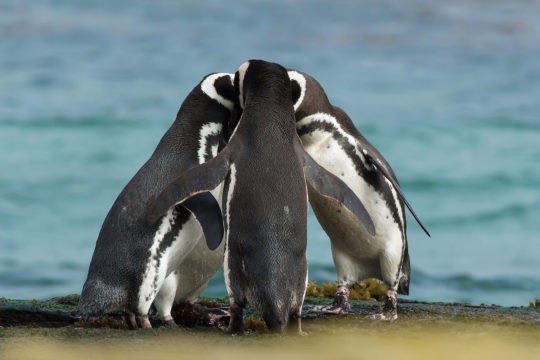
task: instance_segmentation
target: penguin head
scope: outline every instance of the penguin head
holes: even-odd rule
[[[286,69],[277,63],[273,63],[262,60],[249,60],[240,65],[235,75],[235,87],[238,93],[238,103],[241,109],[245,109],[245,103],[248,98],[253,95],[261,95],[267,98],[275,98],[279,99],[290,92],[290,86]]]
[[[306,80],[305,76],[301,73],[293,70],[287,71],[291,82],[291,86],[292,96],[294,106],[294,110],[297,111],[301,105],[304,99],[306,92]]]
[[[245,105],[244,92],[244,86],[245,76],[248,69],[250,65],[250,61],[247,61],[240,65],[240,66],[236,72],[234,82],[234,87],[237,93],[237,97],[239,108],[243,110]]]
[[[296,120],[298,121],[307,116],[320,112],[332,112],[332,107],[323,88],[314,78],[307,74],[296,70],[289,70],[288,73],[291,83],[292,97],[294,105],[294,109],[296,114]]]
[[[237,125],[242,115],[244,106],[244,102],[243,85],[246,72],[250,62],[246,61],[239,67],[234,76],[233,81],[233,86],[234,92],[233,99],[234,105],[233,110],[231,116],[229,120],[228,129],[228,136],[227,141],[229,141],[230,137]]]
[[[204,77],[200,84],[200,87],[204,94],[217,102],[231,112],[235,104],[233,103],[234,98],[233,75],[226,73],[213,73]]]
[[[292,99],[290,83],[286,70],[282,65],[261,60],[249,60],[240,65],[234,76],[234,107],[233,114],[229,123],[229,133],[231,134],[238,123],[247,102],[251,98],[259,96],[278,99]]]
[[[221,107],[226,109],[229,113],[229,117],[224,119],[220,116],[211,116],[211,118],[201,117],[199,118],[204,122],[221,120],[223,127],[220,135],[222,144],[219,146],[222,147],[228,138],[227,130],[229,121],[234,111],[234,84],[233,86],[234,75],[227,73],[212,73],[205,76],[199,85],[199,90],[207,97],[217,102]],[[194,105],[190,106],[197,111],[201,109]]]

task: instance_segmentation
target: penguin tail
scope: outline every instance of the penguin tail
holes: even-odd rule
[[[262,316],[265,322],[267,327],[270,332],[282,333],[285,332],[288,322],[289,315],[283,311],[279,309],[275,306],[269,306],[263,311]]]
[[[122,308],[126,301],[127,296],[124,290],[114,286],[109,285],[98,279],[99,280],[89,280],[84,284],[77,308],[77,313],[81,318],[83,320],[87,320],[93,317],[104,315],[107,312]]]
[[[398,285],[398,293],[404,295],[409,295],[409,279],[405,277],[402,277]]]
[[[398,284],[398,293],[404,295],[409,295],[410,273],[410,260],[408,252],[408,247],[406,242],[401,267],[401,277]]]
[[[277,333],[283,333],[287,330],[287,326],[291,316],[291,314],[296,313],[296,305],[294,301],[291,302],[291,296],[285,292],[278,294],[273,294],[267,293],[264,300],[261,301],[262,308],[259,312],[264,320],[269,331]]]

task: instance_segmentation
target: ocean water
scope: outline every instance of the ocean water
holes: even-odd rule
[[[532,1],[300,1],[150,1],[0,0],[0,297],[43,298],[81,291],[102,221],[121,189],[150,155],[188,92],[209,72],[222,71],[233,72],[245,59],[264,58],[314,75],[325,88],[332,102],[346,110],[358,127],[392,164],[407,197],[433,236],[428,239],[409,215],[408,232],[413,277],[409,299],[513,305],[524,305],[540,296],[540,13],[540,3]],[[311,213],[308,223],[310,278],[332,281],[335,277],[328,239]],[[226,291],[219,273],[204,294],[221,297]]]

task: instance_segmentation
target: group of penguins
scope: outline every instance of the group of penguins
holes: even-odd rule
[[[162,138],[153,154],[123,189],[107,215],[100,231],[77,309],[83,320],[123,309],[132,328],[151,328],[148,314],[152,304],[167,325],[175,326],[170,310],[176,302],[194,302],[206,287],[211,277],[223,266],[230,307],[229,332],[240,333],[243,327],[243,310],[248,304],[263,318],[269,330],[281,332],[288,328],[301,333],[300,319],[308,278],[306,251],[308,202],[331,241],[333,258],[337,274],[337,289],[333,303],[320,310],[329,313],[346,313],[349,309],[349,291],[355,283],[366,278],[380,278],[388,287],[386,299],[377,318],[390,321],[397,318],[397,293],[409,294],[410,269],[404,206],[407,206],[422,228],[427,232],[403,196],[394,173],[385,159],[360,133],[343,110],[331,104],[321,85],[308,74],[261,60],[248,60],[234,74],[214,73],[206,76],[189,94],[181,105],[175,121]]]

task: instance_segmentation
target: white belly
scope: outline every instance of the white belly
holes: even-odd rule
[[[394,218],[381,193],[359,176],[355,169],[355,165],[349,156],[332,135],[326,131],[316,130],[301,137],[305,149],[313,158],[319,164],[345,182],[362,202],[370,215],[375,225],[376,235],[372,237],[357,218],[346,212],[337,213],[338,209],[331,204],[315,194],[310,193],[310,201],[321,225],[331,240],[334,261],[339,278],[357,278],[353,281],[369,276],[382,278],[380,265],[381,261],[385,261],[390,269],[399,267],[402,255],[403,240],[400,225],[395,222]]]
[[[210,279],[222,266],[224,257],[225,239],[223,239],[218,247],[214,250],[210,250],[207,245],[201,229],[201,235],[189,253],[184,257],[182,262],[174,268],[177,279],[177,286],[175,302],[184,301],[194,302],[206,287]],[[218,202],[221,208],[221,200],[223,188],[223,184],[221,184],[211,192]]]

